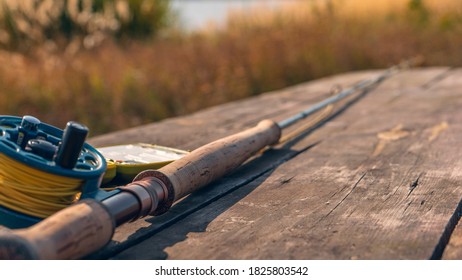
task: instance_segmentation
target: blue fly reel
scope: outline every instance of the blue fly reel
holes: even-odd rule
[[[29,116],[20,117],[8,116],[0,116],[0,153],[16,161],[46,174],[52,174],[82,180],[80,199],[89,197],[101,200],[113,194],[99,189],[106,167],[106,160],[97,150],[85,142],[88,130],[85,126],[75,122],[69,122],[64,131],[50,125],[42,123],[36,118]],[[0,224],[12,228],[27,227],[41,220],[41,218],[25,214],[0,206]]]

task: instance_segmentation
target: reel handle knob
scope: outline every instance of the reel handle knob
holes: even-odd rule
[[[39,126],[41,122],[36,118],[35,117],[26,115],[22,118],[20,126],[19,125],[18,132],[16,142],[17,145],[24,149],[29,140],[37,137],[38,133]]]
[[[49,142],[45,140],[37,139],[33,139],[28,141],[26,148],[27,152],[29,150],[33,153],[42,157],[48,160],[52,160],[53,159],[55,155],[58,147]]]
[[[67,124],[63,134],[62,141],[59,147],[55,160],[56,164],[64,168],[70,169],[74,168],[80,154],[89,130],[87,127],[79,123],[70,121]]]
[[[26,115],[22,118],[21,127],[29,131],[37,131],[40,124],[40,121],[36,118],[35,117]]]

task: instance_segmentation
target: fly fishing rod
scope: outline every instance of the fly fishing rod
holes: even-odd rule
[[[99,250],[110,241],[117,226],[150,215],[159,215],[168,211],[174,202],[231,172],[257,152],[268,146],[277,144],[281,138],[282,130],[291,126],[310,115],[359,91],[366,91],[397,72],[416,64],[414,59],[389,68],[375,78],[361,81],[349,88],[312,106],[293,116],[277,123],[271,120],[260,121],[256,126],[233,135],[212,142],[157,170],[147,170],[138,174],[132,182],[111,192],[103,192],[95,187],[101,179],[102,171],[105,167],[104,160],[96,150],[82,141],[86,128],[74,123],[61,132],[30,117],[19,120],[11,116],[4,125],[0,122],[0,146],[5,143],[9,146],[7,155],[14,158],[28,168],[25,173],[33,173],[34,168],[55,172],[57,176],[66,176],[80,178],[79,186],[83,186],[83,199],[69,205],[30,227],[19,229],[0,228],[0,259],[77,259]],[[43,144],[34,146],[34,141],[50,142],[55,145]],[[67,195],[73,196],[72,192]]]

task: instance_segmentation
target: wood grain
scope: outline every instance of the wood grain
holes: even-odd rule
[[[257,126],[207,144],[193,151],[189,154],[178,160],[158,170],[168,177],[172,184],[175,194],[175,201],[187,195],[233,171],[241,164],[266,146],[276,144],[280,138],[281,130],[276,123],[270,120],[260,121]]]
[[[457,149],[462,132],[461,121],[462,96],[459,91],[462,73],[460,69],[428,68],[407,71],[395,76],[340,112],[328,122],[293,142],[266,152],[263,156],[244,165],[236,172],[198,193],[187,197],[163,216],[150,218],[127,225],[117,230],[112,243],[93,257],[107,257],[129,259],[171,258],[176,259],[416,259],[439,258],[443,255],[457,221],[462,195],[461,150]],[[333,85],[340,84],[345,87],[364,78],[372,77],[380,71],[371,71],[334,76],[262,96],[209,109],[192,115],[96,138],[93,143],[129,142],[132,136],[141,142],[155,142],[181,148],[193,148],[253,125],[263,118],[280,120],[327,96]],[[157,134],[166,127],[174,127],[169,134]]]
[[[98,202],[94,200],[84,200],[59,212],[31,227],[19,230],[6,230],[0,231],[0,258],[5,259],[46,259],[50,260],[63,259],[78,259],[106,245],[111,239],[115,227],[113,219],[105,208]]]

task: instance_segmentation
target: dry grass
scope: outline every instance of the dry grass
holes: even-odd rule
[[[107,42],[99,48],[74,54],[47,51],[46,47],[36,50],[34,55],[27,56],[6,51],[0,52],[0,114],[24,115],[31,114],[57,126],[63,126],[69,119],[84,122],[92,129],[93,135],[192,112],[205,107],[253,95],[335,73],[353,70],[385,67],[418,54],[425,55],[427,65],[462,66],[462,4],[452,0],[425,1],[423,6],[407,1],[384,1],[336,0],[330,1],[302,1],[294,6],[289,5],[277,11],[261,9],[254,11],[251,15],[233,14],[224,29],[211,29],[191,34],[176,33],[147,43],[135,42],[123,46]]]

